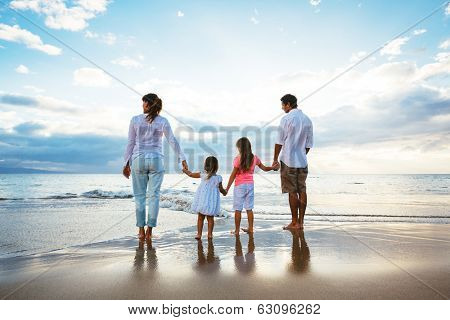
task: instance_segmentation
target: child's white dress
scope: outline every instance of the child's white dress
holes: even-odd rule
[[[220,213],[220,196],[219,185],[222,181],[222,177],[219,175],[214,175],[207,179],[208,175],[205,173],[200,173],[201,182],[196,192],[192,206],[191,210],[196,213],[200,213],[204,215],[213,216],[218,216]]]

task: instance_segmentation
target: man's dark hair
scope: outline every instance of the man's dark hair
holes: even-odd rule
[[[294,95],[290,94],[286,94],[279,100],[283,101],[281,102],[286,105],[288,103],[289,103],[291,108],[297,108],[297,99]]]

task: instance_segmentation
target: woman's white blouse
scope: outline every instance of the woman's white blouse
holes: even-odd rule
[[[187,160],[178,142],[173,133],[170,125],[167,119],[161,116],[157,116],[151,124],[146,118],[146,114],[140,114],[132,118],[130,122],[128,137],[128,142],[124,157],[124,165],[126,165],[129,161],[131,165],[132,160],[141,155],[152,157],[163,157],[162,146],[162,139],[163,135],[166,137],[171,147],[176,153],[179,161]]]

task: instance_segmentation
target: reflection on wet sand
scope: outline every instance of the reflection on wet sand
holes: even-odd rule
[[[202,239],[198,241],[197,254],[198,255],[197,262],[195,269],[198,271],[205,273],[212,273],[216,272],[220,270],[220,261],[219,257],[215,256],[213,240],[208,238],[208,242],[207,253],[205,257]]]
[[[253,273],[255,269],[255,255],[254,253],[255,247],[253,234],[249,234],[248,247],[247,252],[244,257],[242,246],[240,239],[240,236],[236,236],[235,247],[235,252],[234,261],[236,270],[241,273],[248,274]]]
[[[145,249],[145,244],[143,241],[139,241],[139,245],[136,249],[135,259],[134,260],[134,270],[139,271],[143,269],[145,262],[147,267],[147,270],[152,271],[156,271],[158,266],[158,260],[155,249],[152,245],[152,239],[146,241],[147,249]],[[146,254],[146,260],[145,257],[145,252]]]
[[[299,274],[304,273],[309,271],[310,253],[309,248],[305,239],[304,232],[303,230],[291,230],[292,238],[292,242],[291,261],[288,266],[288,270],[293,273]]]

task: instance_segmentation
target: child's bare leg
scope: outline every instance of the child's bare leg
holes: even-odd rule
[[[197,236],[194,238],[198,240],[201,239],[203,227],[205,216],[200,213],[198,213],[197,230]]]
[[[212,216],[207,216],[208,226],[208,237],[210,240],[213,236],[212,233],[213,235],[214,223],[214,217]]]
[[[248,226],[248,228],[242,228],[243,231],[249,233],[253,233],[254,215],[254,214],[252,210],[247,210]]]
[[[236,210],[235,213],[235,230],[231,232],[232,234],[239,235],[240,230],[241,216],[241,211]]]

